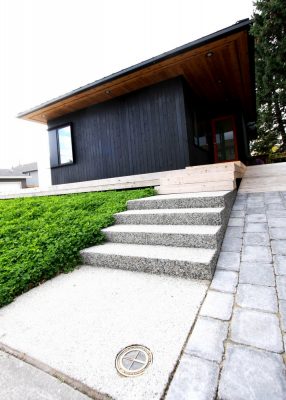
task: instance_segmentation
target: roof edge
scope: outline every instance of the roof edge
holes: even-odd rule
[[[60,101],[64,100],[93,88],[112,81],[117,78],[125,76],[133,72],[136,72],[149,66],[165,60],[201,46],[212,42],[223,37],[243,30],[251,25],[252,21],[248,18],[246,18],[237,22],[233,25],[227,27],[181,46],[139,63],[132,66],[106,76],[72,91],[40,104],[25,111],[18,113],[16,117],[18,118],[22,118],[36,111],[38,111],[48,106],[55,104]]]

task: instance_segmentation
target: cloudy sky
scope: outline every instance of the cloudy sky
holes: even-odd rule
[[[16,115],[20,112],[105,76],[120,70],[233,24],[239,20],[251,17],[253,10],[252,0],[100,0],[0,0],[0,168],[10,167],[18,164],[47,158],[46,126],[17,119]]]

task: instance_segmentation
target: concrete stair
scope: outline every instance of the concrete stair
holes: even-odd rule
[[[179,225],[144,225],[115,225],[102,230],[106,236],[107,240],[114,243],[124,243],[148,245],[164,245],[182,247],[189,247],[216,248],[221,238],[221,226]]]
[[[181,170],[176,174],[172,173],[161,178],[160,179],[160,185],[156,188],[159,194],[194,192],[201,192],[213,190],[233,190],[237,188],[236,179],[242,178],[246,168],[244,164],[239,161],[235,161],[233,162],[221,163],[198,166],[186,167],[185,170]]]
[[[190,193],[153,196],[149,198],[128,201],[127,206],[128,210],[115,215],[116,224],[102,230],[108,242],[80,251],[83,263],[95,266],[170,275],[196,279],[211,279],[212,277],[232,205],[237,191],[223,191],[219,192]]]

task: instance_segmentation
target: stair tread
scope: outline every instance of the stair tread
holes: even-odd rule
[[[121,233],[119,232],[142,233],[151,233],[184,234],[193,234],[200,235],[198,234],[214,235],[218,233],[221,227],[220,225],[159,225],[129,224],[130,225],[121,224],[118,224],[102,229],[102,232],[116,232]]]
[[[134,215],[165,214],[193,214],[197,213],[202,214],[215,213],[219,213],[223,211],[225,209],[222,207],[213,207],[211,208],[181,208],[175,209],[169,208],[171,209],[149,209],[129,210],[119,213],[113,214],[116,215],[123,215],[121,214],[128,215]]]
[[[148,259],[157,259],[203,263],[209,264],[217,251],[215,249],[195,248],[166,246],[156,245],[151,245],[112,243],[107,243],[100,245],[94,246],[81,251],[81,254],[89,254],[116,255],[130,257],[138,257]]]
[[[199,197],[205,198],[218,197],[222,197],[231,192],[232,191],[228,190],[226,191],[202,192],[194,192],[175,194],[158,195],[139,199],[131,200],[128,201],[128,203],[140,202],[145,201],[149,202],[161,200],[176,199],[176,200],[192,198],[201,198]]]

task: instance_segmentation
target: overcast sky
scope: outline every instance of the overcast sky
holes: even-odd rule
[[[25,0],[0,0],[0,168],[10,167],[22,163],[33,161],[45,156],[46,140],[46,126],[16,119],[16,114],[109,74],[125,68],[233,24],[239,20],[251,17],[253,10],[252,0]]]

